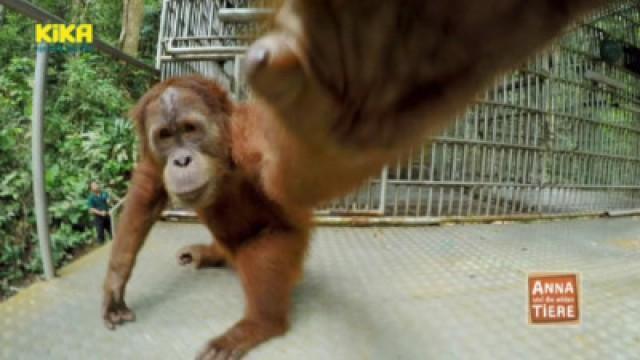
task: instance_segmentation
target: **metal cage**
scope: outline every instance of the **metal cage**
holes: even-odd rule
[[[409,158],[387,167],[382,173],[357,191],[317,210],[319,215],[373,215],[403,218],[502,217],[525,214],[564,214],[640,208],[640,1],[625,1],[601,10],[573,27],[546,52],[532,57],[519,69],[502,77],[441,135],[430,139]],[[230,88],[237,99],[247,97],[239,65],[246,47],[262,29],[260,20],[271,11],[264,8],[266,1],[164,0],[157,63],[163,77],[193,73],[214,77]]]

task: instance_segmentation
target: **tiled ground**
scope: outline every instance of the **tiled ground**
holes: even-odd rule
[[[337,359],[625,359],[640,358],[640,219],[625,218],[505,225],[465,225],[441,227],[338,228],[322,227],[316,231],[306,270],[306,278],[296,293],[292,329],[287,336],[269,342],[248,355],[248,359],[332,360]],[[232,271],[212,269],[198,271],[179,267],[174,260],[175,250],[188,243],[209,241],[207,232],[200,225],[161,223],[155,227],[141,255],[128,292],[128,302],[136,312],[138,320],[113,332],[105,330],[100,319],[100,289],[110,246],[96,250],[61,271],[59,279],[46,283],[38,283],[0,305],[0,359],[191,359],[207,339],[223,331],[242,315],[243,301],[240,285]],[[526,323],[526,275],[528,271],[580,271],[583,282],[583,322],[577,326],[533,327]]]

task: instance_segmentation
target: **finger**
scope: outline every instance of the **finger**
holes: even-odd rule
[[[306,81],[304,67],[293,40],[284,35],[278,34],[269,34],[257,41],[249,48],[245,61],[245,69],[248,81],[254,93],[265,100],[275,105],[290,101],[298,95],[303,88]]]
[[[178,254],[178,264],[183,266],[193,262],[193,257],[190,253],[186,252],[183,252]]]
[[[229,360],[230,358],[230,354],[229,350],[224,349],[220,349],[216,351],[214,350],[216,353],[214,357],[211,359],[216,360]]]
[[[119,312],[115,311],[109,313],[109,320],[110,320],[112,324],[117,325],[121,323],[122,321],[121,317]]]
[[[246,353],[246,351],[239,349],[235,349],[230,355],[229,359],[232,360],[238,360],[242,358],[243,358]]]
[[[111,320],[111,309],[110,302],[109,300],[105,300],[103,304],[102,313],[102,315],[103,321],[105,325],[109,330],[113,330],[115,327],[114,323]]]
[[[119,314],[122,321],[135,321],[135,313],[129,309],[126,308],[121,310]]]
[[[216,351],[215,348],[211,348],[207,346],[201,351],[200,351],[196,357],[196,360],[210,360],[214,359]]]
[[[266,35],[254,42],[247,52],[245,63],[245,70],[249,76],[255,75],[260,71],[268,69],[272,71],[282,71],[298,67],[299,65],[299,57],[296,53],[296,48],[295,41],[291,38],[283,34],[276,33],[272,33]]]

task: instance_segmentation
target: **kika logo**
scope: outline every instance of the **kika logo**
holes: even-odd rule
[[[579,298],[580,290],[579,278],[577,274],[542,274],[530,274],[528,280],[528,292],[529,304],[528,308],[529,318],[529,323],[534,324],[556,324],[560,323],[565,324],[579,322],[580,318]]]
[[[35,24],[35,36],[36,48],[38,52],[67,53],[89,52],[94,50],[93,46],[94,36],[92,24]]]
[[[77,25],[73,24],[35,24],[35,37],[36,43],[58,44],[64,44],[68,43],[73,44],[89,44],[93,43],[93,24],[81,24]]]

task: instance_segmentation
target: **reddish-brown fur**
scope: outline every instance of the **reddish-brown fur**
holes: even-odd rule
[[[220,126],[229,132],[221,140],[230,142],[231,162],[228,169],[215,175],[219,188],[215,200],[208,206],[196,209],[200,219],[216,240],[212,245],[193,245],[179,251],[179,260],[183,263],[193,262],[196,267],[230,264],[236,269],[242,282],[247,299],[245,317],[224,335],[212,341],[205,350],[204,359],[207,351],[235,351],[240,354],[266,339],[283,333],[288,327],[288,313],[291,291],[301,275],[302,264],[308,243],[311,207],[276,202],[265,193],[263,184],[266,180],[264,170],[276,161],[276,151],[293,150],[294,142],[286,143],[287,133],[279,133],[268,113],[256,105],[231,105],[226,95],[214,82],[198,77],[187,77],[168,80],[156,86],[143,97],[132,113],[137,125],[141,147],[141,157],[136,167],[113,247],[105,288],[104,316],[106,325],[111,328],[123,321],[133,319],[133,315],[124,302],[124,290],[139,250],[151,226],[166,203],[168,196],[163,184],[162,165],[153,156],[145,126],[147,105],[162,94],[169,87],[194,90],[211,109],[231,116],[231,120]],[[272,146],[274,138],[283,141],[279,149]]]

